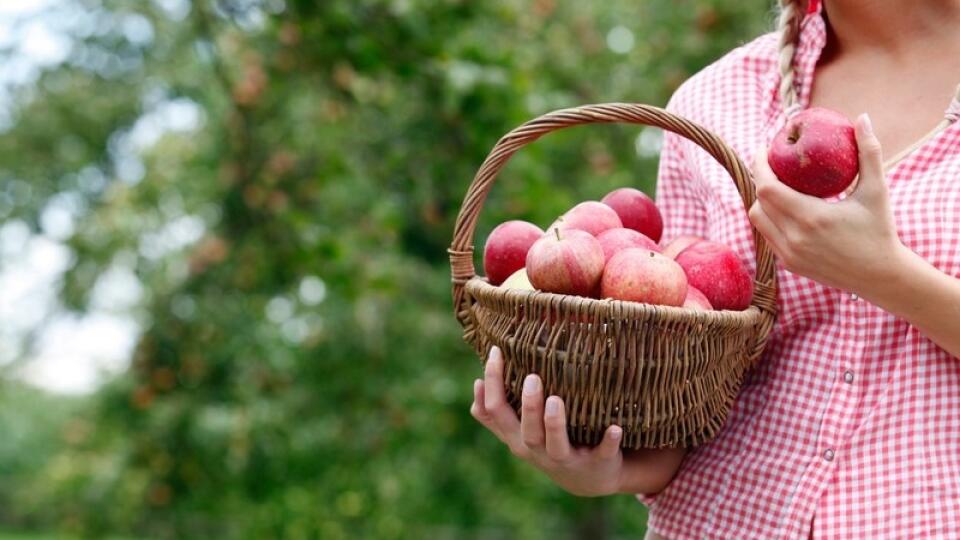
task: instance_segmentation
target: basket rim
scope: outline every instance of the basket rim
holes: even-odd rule
[[[743,310],[713,310],[709,311],[686,308],[613,299],[602,299],[553,293],[535,290],[508,289],[492,285],[484,276],[475,276],[464,283],[464,288],[473,298],[498,296],[507,301],[518,302],[529,300],[565,311],[569,310],[582,309],[585,315],[610,319],[627,320],[632,319],[659,320],[665,322],[683,322],[693,324],[699,323],[711,326],[752,326],[761,322],[764,313],[754,304]]]

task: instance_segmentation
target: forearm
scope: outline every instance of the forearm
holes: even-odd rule
[[[638,450],[625,453],[623,474],[617,492],[625,494],[641,494],[652,495],[660,492],[667,486],[676,474],[686,454],[686,449],[677,449],[670,448],[657,450]]]
[[[904,246],[887,261],[880,262],[884,269],[873,275],[867,275],[855,293],[885,310],[905,320],[917,328],[935,343],[955,357],[960,357],[960,280],[941,271]]]

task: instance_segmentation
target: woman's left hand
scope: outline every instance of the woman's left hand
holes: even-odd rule
[[[873,132],[869,117],[864,114],[857,119],[855,127],[859,153],[860,175],[854,191],[841,201],[830,202],[796,191],[779,181],[768,165],[766,148],[758,150],[753,169],[757,198],[749,212],[750,220],[767,241],[787,270],[807,277],[826,285],[856,293],[866,298],[870,298],[870,287],[883,284],[885,277],[895,270],[906,249],[899,240],[889,202],[880,143]]]

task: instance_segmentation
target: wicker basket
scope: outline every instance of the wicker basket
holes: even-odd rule
[[[655,126],[682,135],[708,151],[731,174],[747,209],[756,198],[749,171],[731,148],[708,130],[659,108],[637,104],[603,104],[555,111],[528,122],[503,137],[490,153],[470,185],[459,214],[450,251],[455,314],[464,328],[464,337],[484,360],[492,344],[503,349],[505,386],[510,404],[519,412],[522,381],[528,373],[540,374],[546,394],[562,397],[566,405],[569,436],[575,444],[596,445],[609,425],[616,424],[624,429],[623,448],[693,447],[710,440],[718,433],[740,386],[745,371],[762,352],[775,318],[776,275],[772,253],[762,237],[754,230],[754,241],[757,252],[757,274],[752,305],[744,311],[696,311],[681,308],[508,289],[493,286],[475,274],[473,238],[479,213],[496,176],[516,151],[549,132],[580,124],[621,122]]]

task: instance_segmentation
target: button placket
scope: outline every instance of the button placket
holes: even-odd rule
[[[842,292],[840,298],[840,307],[844,316],[843,321],[844,328],[842,341],[843,345],[837,350],[838,356],[833,377],[833,388],[829,403],[826,409],[818,442],[818,456],[822,465],[832,463],[836,456],[836,445],[841,443],[847,435],[852,421],[852,411],[848,408],[852,397],[851,392],[856,392],[853,384],[857,377],[856,370],[860,367],[865,345],[864,338],[864,305],[857,294]]]
[[[846,306],[846,312],[848,315],[852,338],[852,350],[857,354],[850,354],[849,359],[855,364],[857,359],[862,357],[865,345],[863,335],[865,322],[863,319],[862,304],[859,295],[855,293],[850,293],[848,297],[849,301]],[[847,385],[852,385],[856,377],[855,370],[859,366],[847,364],[843,367],[842,380]]]

